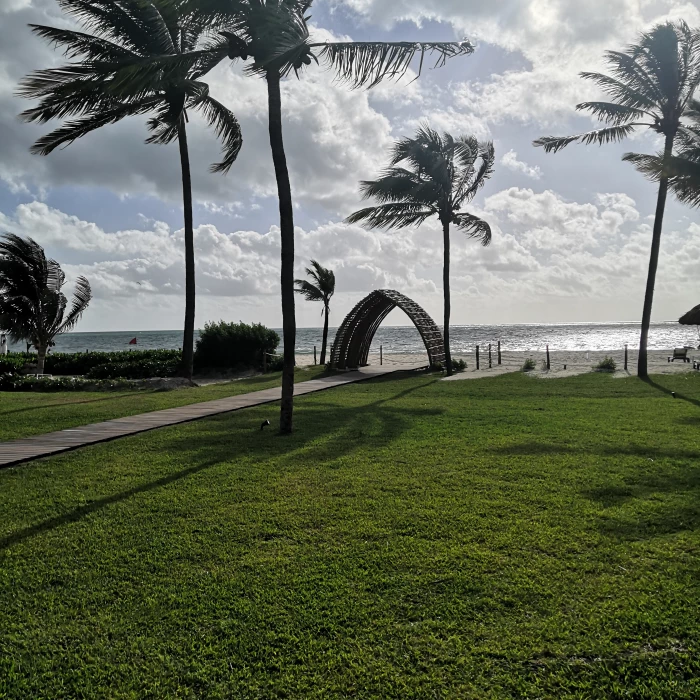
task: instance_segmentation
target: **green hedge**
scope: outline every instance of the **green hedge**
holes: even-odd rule
[[[181,360],[181,352],[177,350],[129,350],[114,352],[65,353],[51,353],[46,356],[45,373],[55,375],[85,375],[97,378],[106,378],[125,377],[130,378],[167,377],[176,376]],[[14,353],[0,358],[0,373],[21,373],[27,365],[36,365],[37,355],[30,353]],[[113,366],[114,370],[106,369]]]
[[[98,391],[105,391],[119,389],[123,390],[127,389],[131,390],[141,388],[133,382],[125,379],[109,380],[89,380],[71,377],[47,377],[23,376],[15,374],[0,374],[0,391],[29,392],[57,392],[93,390]]]
[[[274,353],[280,343],[280,337],[276,332],[260,324],[230,323],[222,322],[206,324],[200,335],[196,348],[194,361],[196,370],[211,369],[230,369],[242,366],[251,367],[260,367],[262,363],[262,352]]]

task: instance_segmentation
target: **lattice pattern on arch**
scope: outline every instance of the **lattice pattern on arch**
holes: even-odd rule
[[[356,305],[343,322],[337,332],[331,356],[331,366],[338,369],[351,369],[366,366],[372,341],[377,330],[386,317],[394,308],[399,307],[406,313],[418,330],[424,342],[431,366],[437,363],[445,364],[445,352],[443,336],[432,318],[413,300],[394,290],[376,290]]]

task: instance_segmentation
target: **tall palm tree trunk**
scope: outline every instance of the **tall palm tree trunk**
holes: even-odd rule
[[[321,355],[320,362],[321,366],[325,366],[326,362],[327,340],[328,335],[329,317],[329,308],[326,303],[324,306],[324,324],[322,344]]]
[[[180,117],[178,127],[178,141],[180,154],[182,177],[185,232],[185,268],[186,272],[185,293],[185,317],[183,341],[181,375],[190,380],[193,374],[194,331],[195,317],[195,259],[193,225],[193,213],[192,190],[190,164],[187,139],[185,118],[183,113]]]
[[[660,181],[653,232],[648,274],[642,320],[640,344],[638,363],[638,376],[644,379],[648,378],[648,359],[647,354],[648,340],[659,255],[664,213],[667,198],[669,181],[668,177],[663,177]],[[666,162],[672,154],[674,139],[675,135],[670,134],[666,136],[664,156]]]
[[[291,187],[284,146],[282,124],[280,78],[279,72],[270,69],[267,74],[269,109],[269,128],[270,142],[278,190],[281,238],[281,290],[284,352],[280,422],[280,431],[284,434],[292,433],[293,421],[294,376],[296,333],[294,281],[294,223]]]
[[[37,375],[44,375],[45,366],[45,362],[47,351],[47,346],[43,345],[36,345],[37,353]]]
[[[450,283],[450,226],[448,222],[443,222],[444,254],[443,279],[444,309],[444,332],[443,332],[445,351],[447,376],[452,376],[452,361],[450,347],[450,324],[451,306]]]

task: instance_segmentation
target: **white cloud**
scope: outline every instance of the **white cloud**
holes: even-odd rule
[[[521,173],[530,178],[538,180],[541,179],[542,172],[539,166],[529,166],[526,162],[518,160],[517,152],[511,149],[501,159],[500,163],[505,167],[512,171]]]

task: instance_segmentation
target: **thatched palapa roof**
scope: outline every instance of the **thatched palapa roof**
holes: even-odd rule
[[[679,323],[685,325],[696,325],[700,326],[700,305],[698,305],[684,315],[679,319]]]

